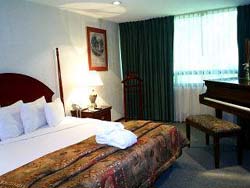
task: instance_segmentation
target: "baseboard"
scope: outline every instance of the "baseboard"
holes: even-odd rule
[[[120,118],[116,120],[114,120],[115,122],[119,122],[125,119],[124,118],[123,116],[122,118]]]

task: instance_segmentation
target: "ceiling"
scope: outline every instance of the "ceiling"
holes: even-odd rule
[[[98,18],[115,22],[119,23],[123,22],[134,21],[157,17],[195,12],[207,10],[238,6],[241,5],[250,4],[250,0],[120,0],[122,5],[113,5],[111,0],[47,0],[28,0],[36,3],[45,4],[51,6],[57,7],[61,9],[70,11],[74,12],[88,16]]]

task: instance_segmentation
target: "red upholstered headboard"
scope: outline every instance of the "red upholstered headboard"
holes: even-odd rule
[[[13,73],[2,73],[4,74],[0,74],[0,105],[2,106],[6,106],[11,104],[19,100],[23,100],[23,102],[31,102],[43,96],[45,96],[47,102],[51,102],[54,92],[44,84],[36,79],[26,75]]]

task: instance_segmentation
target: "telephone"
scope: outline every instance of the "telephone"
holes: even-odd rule
[[[72,109],[75,110],[81,110],[82,109],[79,105],[75,104],[72,104]]]

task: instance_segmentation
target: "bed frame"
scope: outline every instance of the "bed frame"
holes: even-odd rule
[[[44,84],[38,80],[26,75],[13,73],[4,73],[0,74],[0,105],[3,106],[7,106],[19,100],[23,100],[23,102],[31,102],[43,96],[45,96],[45,98],[47,102],[51,102],[52,101],[52,97],[54,93],[51,89]]]
[[[52,101],[52,97],[55,93],[48,87],[40,81],[27,75],[15,73],[0,73],[0,107],[3,106],[7,106],[14,103],[19,100],[23,100],[24,103],[31,102],[43,96],[45,96],[45,98],[47,102],[51,102]],[[57,75],[59,86],[60,97],[63,104],[64,104],[64,98],[62,80],[60,65],[60,61],[59,50],[60,49],[56,48],[57,71]]]
[[[145,137],[127,151],[122,150],[118,152],[118,149],[113,147],[107,147],[107,151],[103,151],[102,148],[107,146],[95,144],[94,137],[89,138],[88,142],[83,141],[77,144],[64,148],[66,150],[59,150],[51,153],[30,163],[30,168],[25,171],[25,168],[29,168],[29,165],[18,168],[0,177],[0,187],[7,187],[11,188],[24,187],[33,187],[43,187],[47,187],[47,183],[39,180],[44,177],[52,175],[51,172],[55,174],[54,167],[64,169],[65,177],[60,180],[63,183],[72,184],[70,187],[76,187],[73,184],[78,184],[78,181],[71,181],[71,173],[76,176],[84,171],[80,169],[86,168],[86,174],[90,174],[90,176],[83,176],[80,182],[89,184],[89,187],[97,187],[91,185],[96,185],[99,187],[125,187],[125,185],[140,185],[140,187],[147,187],[151,186],[160,173],[167,169],[178,158],[181,153],[181,149],[185,146],[184,139],[182,139],[176,128],[169,128],[159,123],[154,123],[150,121],[139,121],[132,124],[128,123],[127,127],[132,129],[136,128],[138,134]],[[19,100],[23,100],[23,102],[31,102],[43,96],[45,96],[47,102],[51,102],[54,92],[44,84],[38,80],[26,75],[13,73],[2,73],[0,76],[0,105],[5,106],[9,105]],[[78,158],[81,159],[86,155],[86,159],[83,159],[81,168],[76,168],[68,169],[62,166],[68,163],[74,162],[78,162]],[[59,63],[59,53],[57,49],[58,76],[61,101],[63,101],[63,92]],[[108,155],[114,153],[114,156],[110,156],[106,163],[99,162],[96,166],[96,170],[93,166],[93,171],[87,172],[94,161],[100,160],[108,158]],[[144,135],[152,130],[152,135],[159,135],[152,143],[150,133],[148,137]],[[52,169],[37,168],[41,164],[46,164],[55,164],[48,166]],[[88,155],[97,151],[95,160],[89,160]],[[99,173],[101,168],[109,164],[109,169]],[[165,137],[169,137],[169,143],[165,143]],[[60,176],[53,176],[51,180],[56,180]],[[125,159],[118,164],[117,159]],[[138,178],[136,184],[134,176]],[[148,142],[151,147],[144,144]],[[164,150],[158,149],[160,145]],[[69,159],[64,158],[67,154]],[[61,187],[59,182],[58,186],[54,184],[57,187]],[[165,133],[160,134],[163,129]],[[147,151],[147,155],[142,153]],[[33,171],[36,167],[38,171]],[[100,180],[101,185],[97,184]],[[137,159],[134,157],[140,155]],[[38,183],[44,184],[39,186]],[[76,160],[72,160],[74,156]],[[170,147],[167,149],[167,144]],[[124,157],[125,153],[128,156]],[[42,173],[39,172],[45,169]],[[129,173],[125,174],[127,170]],[[33,176],[30,175],[31,171]],[[133,173],[132,177],[130,173]],[[79,145],[81,143],[84,145]]]

